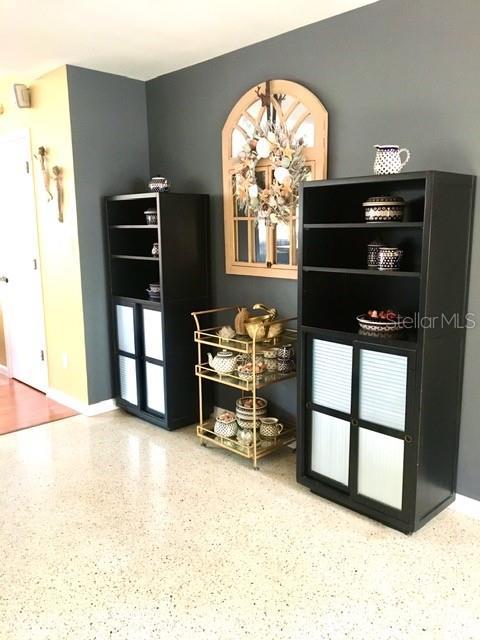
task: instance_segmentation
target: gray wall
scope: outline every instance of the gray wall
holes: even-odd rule
[[[269,78],[291,79],[307,86],[322,100],[330,115],[329,177],[362,175],[372,173],[373,143],[397,143],[410,148],[412,155],[408,170],[438,169],[480,174],[480,98],[478,32],[480,21],[480,3],[476,0],[383,0],[378,3],[286,34],[186,69],[147,82],[147,101],[151,170],[169,176],[176,190],[207,192],[211,193],[212,259],[215,296],[219,304],[264,301],[290,315],[296,308],[296,282],[225,275],[221,191],[221,129],[229,111],[242,93],[256,83]],[[480,499],[480,436],[478,422],[480,411],[477,364],[480,358],[480,327],[468,332],[465,374],[458,491]],[[480,225],[476,224],[473,250],[470,309],[478,314],[480,302]],[[276,401],[288,412],[294,410],[295,388],[292,383],[287,389],[278,387]]]
[[[145,190],[145,185],[149,175],[148,160],[148,141],[146,117],[145,83],[114,75],[68,66],[67,70],[74,164],[85,332],[89,403],[95,403],[112,397],[107,315],[106,279],[104,256],[103,199],[105,195]]]

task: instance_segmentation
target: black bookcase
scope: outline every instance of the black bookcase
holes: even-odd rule
[[[455,499],[466,317],[474,188],[473,176],[433,171],[427,172],[308,182],[301,189],[299,268],[299,394],[297,479],[316,493],[405,532],[414,532]],[[416,327],[386,336],[360,333],[356,316],[369,310],[391,308],[416,320]],[[407,202],[402,222],[365,223],[363,203],[369,196],[400,195]],[[401,271],[367,270],[367,244],[378,237],[384,245],[404,248]]]
[[[165,192],[119,195],[106,198],[106,224],[112,354],[116,402],[126,410],[159,426],[172,429],[191,424],[197,420],[196,380],[193,374],[196,352],[191,339],[192,328],[191,311],[210,307],[208,240],[208,196]],[[151,283],[160,283],[160,301],[150,300],[146,290]],[[154,208],[157,213],[157,224],[148,225],[144,211]],[[158,243],[159,256],[152,255],[153,243]]]

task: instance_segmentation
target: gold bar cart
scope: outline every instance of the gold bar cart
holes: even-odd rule
[[[218,335],[221,326],[201,328],[201,319],[206,316],[226,312],[237,312],[239,305],[192,312],[196,327],[193,338],[197,344],[198,361],[194,371],[198,379],[199,407],[199,423],[197,427],[197,434],[203,447],[209,443],[228,450],[252,461],[254,469],[258,469],[258,460],[278,449],[294,442],[296,438],[295,426],[284,424],[284,429],[279,436],[272,440],[266,441],[259,437],[257,428],[253,428],[253,442],[248,445],[231,438],[217,435],[214,431],[214,418],[205,417],[203,398],[203,379],[241,390],[243,398],[247,393],[253,396],[253,425],[257,425],[257,390],[267,386],[296,376],[296,371],[282,373],[277,371],[258,377],[254,365],[252,380],[246,380],[238,376],[236,372],[227,374],[219,374],[203,360],[202,345],[231,351],[240,354],[250,356],[255,364],[255,356],[266,350],[291,343],[296,343],[297,335],[296,329],[284,328],[283,333],[270,341],[264,342],[257,341],[257,331],[262,325],[258,325],[252,337],[238,336],[231,338],[224,338]],[[269,323],[264,321],[263,326],[282,323],[285,328],[286,324],[296,322],[296,317],[289,318],[276,318]]]

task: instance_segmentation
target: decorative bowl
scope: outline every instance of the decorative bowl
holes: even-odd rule
[[[151,178],[148,186],[151,191],[156,192],[165,192],[169,190],[170,184],[167,178],[159,176]]]
[[[254,366],[252,362],[248,362],[238,366],[238,376],[243,380],[252,381],[254,376],[254,367],[255,369],[256,378],[259,379],[263,376],[266,370],[266,366],[263,362],[259,362]]]
[[[223,437],[230,438],[234,437],[237,432],[238,427],[236,418],[234,414],[230,412],[224,412],[216,418],[214,426],[214,433],[219,436]]]
[[[356,318],[361,328],[366,331],[373,334],[390,333],[400,331],[404,328],[404,322],[400,315],[396,321],[380,320],[373,320],[369,319],[367,314],[361,314]]]
[[[245,324],[245,327],[249,337],[257,342],[265,342],[270,341],[282,334],[283,330],[283,322],[275,322],[271,324],[265,324],[270,322],[269,316],[257,316],[249,319]]]
[[[246,421],[251,421],[253,418],[253,414],[245,413],[240,409],[237,408],[236,413],[237,418],[239,418]],[[267,413],[267,409],[265,408],[266,409],[261,409],[257,410],[256,416],[257,418],[265,416]]]
[[[253,396],[244,396],[236,400],[236,406],[237,414],[241,413],[244,415],[248,415],[252,416],[254,411],[253,402]],[[257,415],[262,411],[266,413],[268,403],[266,399],[256,396],[256,407]]]
[[[156,225],[157,223],[157,212],[156,208],[150,208],[144,211],[144,215],[146,216],[146,221],[147,225]]]
[[[257,398],[257,404],[256,413],[257,415],[266,414],[267,410],[267,402],[262,398]],[[237,404],[236,408],[236,412],[244,416],[244,417],[248,417],[253,416],[254,411],[252,406],[251,408],[242,406]]]
[[[273,323],[278,314],[277,309],[272,307],[272,308],[260,303],[257,303],[253,305],[253,310],[261,310],[265,312],[263,315],[251,316],[244,323],[245,330],[251,339],[257,341],[270,341],[279,336],[283,331],[283,323],[279,322]]]
[[[405,204],[404,198],[392,196],[375,196],[367,199],[363,204],[365,212],[365,218],[366,222],[378,222],[387,221],[385,222],[402,221]]]
[[[251,419],[242,418],[238,416],[238,414],[237,413],[236,421],[240,429],[251,430],[255,429],[254,428],[254,421]],[[260,419],[256,419],[256,428],[257,430],[260,426]]]

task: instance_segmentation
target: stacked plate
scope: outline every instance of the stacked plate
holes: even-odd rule
[[[252,396],[246,396],[236,400],[236,417],[238,426],[242,429],[254,429],[254,424],[253,415],[254,411],[253,398]],[[256,400],[256,428],[258,428],[260,423],[259,418],[267,415],[267,400],[263,398],[257,397]]]

